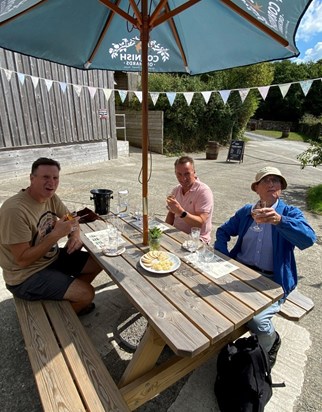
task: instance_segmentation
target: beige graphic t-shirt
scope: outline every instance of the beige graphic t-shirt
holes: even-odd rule
[[[5,201],[0,210],[0,265],[3,269],[3,274],[5,282],[10,285],[16,285],[21,283],[33,274],[46,267],[56,259],[58,255],[58,246],[56,243],[47,254],[26,268],[22,268],[15,263],[13,256],[8,245],[28,242],[33,246],[39,244],[52,229],[57,219],[63,217],[67,210],[56,194],[50,199],[44,203],[40,203],[34,200],[26,191],[22,190],[17,194]]]

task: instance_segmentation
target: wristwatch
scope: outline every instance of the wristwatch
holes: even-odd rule
[[[180,218],[185,218],[187,216],[187,212],[185,211],[183,211],[180,216]]]

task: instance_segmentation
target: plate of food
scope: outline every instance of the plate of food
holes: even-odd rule
[[[163,274],[172,272],[176,270],[180,267],[181,262],[179,258],[175,255],[171,253],[163,251],[151,251],[143,255],[140,259],[140,265],[146,270],[153,273],[159,274]]]

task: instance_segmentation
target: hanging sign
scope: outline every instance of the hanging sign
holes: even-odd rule
[[[230,161],[232,160],[236,161],[243,162],[244,150],[244,148],[245,142],[240,140],[233,140],[235,141],[231,141],[226,161]]]
[[[98,110],[99,114],[99,118],[102,119],[108,119],[108,113],[107,109],[100,109]]]

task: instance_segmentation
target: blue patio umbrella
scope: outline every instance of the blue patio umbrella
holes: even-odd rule
[[[312,0],[112,0],[2,0],[0,10],[0,47],[28,55],[81,69],[102,69],[141,72],[142,76],[142,185],[143,207],[143,242],[147,244],[148,228],[148,72],[183,72],[195,74],[252,64],[260,62],[294,57],[300,55],[294,40],[299,22]]]

